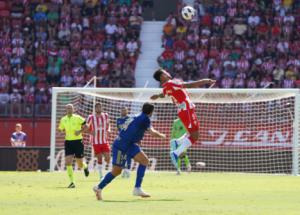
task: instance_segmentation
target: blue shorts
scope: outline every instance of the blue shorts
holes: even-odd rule
[[[125,164],[128,156],[132,158],[136,156],[137,154],[141,152],[141,148],[136,144],[131,144],[127,151],[116,148],[118,147],[113,146],[112,149],[112,164],[120,167],[125,168]]]

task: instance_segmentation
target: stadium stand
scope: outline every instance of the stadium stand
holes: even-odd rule
[[[0,58],[2,63],[0,67],[0,115],[13,117],[26,116],[30,117],[34,115],[41,116],[49,116],[51,100],[51,87],[57,86],[68,87],[82,87],[94,76],[100,77],[97,87],[131,87],[135,85],[134,76],[135,66],[140,50],[141,44],[139,36],[143,20],[141,16],[142,8],[137,0],[116,0],[112,1],[104,0],[20,0],[5,1],[1,0],[0,5]]]
[[[218,80],[217,85],[223,88],[263,88],[270,82],[274,82],[273,87],[278,88],[292,88],[300,86],[299,68],[300,64],[299,58],[300,56],[300,0],[266,0],[262,1],[242,0],[218,0],[214,1],[204,0],[195,0],[194,7],[196,8],[198,16],[191,22],[186,22],[181,18],[180,11],[184,4],[180,0],[177,6],[177,11],[170,14],[163,29],[163,33],[162,42],[164,49],[163,53],[158,57],[158,61],[161,66],[169,71],[173,76],[187,80],[194,80],[198,78],[210,77]]]

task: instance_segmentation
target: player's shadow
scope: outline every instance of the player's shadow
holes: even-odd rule
[[[74,190],[77,188],[69,188],[65,186],[58,186],[51,189],[65,189]]]
[[[154,201],[160,202],[164,202],[164,201],[168,202],[183,201],[183,199],[150,199],[146,198],[148,199],[144,198],[146,199],[141,199],[125,200],[103,200],[103,202],[107,202],[122,203],[136,202],[147,201],[151,201],[156,202]]]
[[[176,202],[183,201],[183,199],[170,199],[164,198],[166,199],[148,199],[145,201],[152,201],[165,202],[163,201],[168,202],[168,201],[171,202]],[[144,201],[142,199],[138,199],[140,200],[136,200],[139,201]]]
[[[108,202],[117,203],[125,203],[134,202],[134,200],[102,200],[102,202],[107,202],[110,203]]]

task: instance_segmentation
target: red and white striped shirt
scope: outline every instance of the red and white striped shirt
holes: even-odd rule
[[[261,43],[257,44],[257,45],[255,49],[256,53],[258,54],[262,54],[264,52],[265,48],[265,47],[264,43]]]
[[[248,61],[249,60],[253,58],[253,56],[252,51],[249,49],[245,51],[244,50],[244,55]]]
[[[230,53],[230,51],[228,50],[222,50],[220,54],[220,59],[222,60],[226,60]]]
[[[6,88],[9,83],[10,79],[8,75],[0,75],[0,89],[3,88],[3,89]]]
[[[273,61],[266,61],[268,62],[264,62],[262,65],[263,69],[267,70],[265,71],[270,71],[274,68],[275,64]]]
[[[12,53],[15,54],[17,55],[15,56],[22,57],[25,53],[25,49],[22,47],[15,47],[14,49],[13,47]]]
[[[222,88],[231,88],[233,84],[233,80],[232,79],[227,77],[227,78],[222,79],[221,84]]]
[[[94,144],[108,144],[108,132],[110,131],[110,127],[109,118],[107,113],[101,113],[100,115],[92,114],[88,116],[87,120],[87,124],[90,128],[93,133],[94,131],[94,135],[90,135],[90,141]]]
[[[242,59],[237,62],[237,66],[239,69],[246,70],[248,69],[250,65],[248,61],[249,60]]]
[[[237,11],[238,10],[234,7],[231,7],[227,9],[227,12],[228,16],[233,17],[236,15]]]
[[[234,80],[234,87],[239,88],[243,88],[245,84],[245,83],[244,79],[240,78],[238,78]]]
[[[286,79],[284,79],[283,83],[283,87],[286,88],[293,88],[295,83],[294,80]]]
[[[257,86],[257,85],[256,81],[252,79],[253,80],[249,80],[247,84],[247,88],[256,88]]]
[[[6,57],[7,56],[11,56],[12,52],[12,48],[10,47],[4,47],[6,48],[2,48],[2,50]]]
[[[174,56],[174,57],[176,60],[183,61],[185,57],[185,52],[182,50],[178,51],[175,51]]]
[[[214,68],[211,72],[215,77],[216,79],[220,79],[221,77],[221,72],[220,68]]]
[[[199,64],[199,62],[203,62],[204,60],[208,55],[208,51],[206,50],[200,50],[202,51],[198,51],[196,55],[196,60]]]
[[[299,67],[300,65],[300,61],[297,59],[290,59],[287,63],[287,65],[293,65]]]
[[[224,24],[226,20],[224,16],[215,16],[214,19],[214,23],[216,23],[216,24],[221,26],[222,25]]]

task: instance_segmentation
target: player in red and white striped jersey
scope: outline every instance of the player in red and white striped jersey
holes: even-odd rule
[[[180,138],[175,140],[179,146],[178,148],[170,153],[174,166],[178,168],[178,157],[180,157],[184,151],[197,141],[199,137],[199,122],[196,115],[195,110],[195,106],[191,100],[186,88],[195,88],[205,86],[206,84],[211,85],[215,84],[216,81],[211,79],[204,79],[192,82],[183,82],[179,80],[173,79],[169,73],[163,69],[158,69],[153,76],[154,79],[160,82],[163,88],[163,92],[159,94],[156,94],[150,97],[153,100],[167,96],[172,97],[173,103],[177,105],[178,111],[178,117],[181,121],[186,129],[188,134]]]
[[[102,106],[100,103],[96,103],[95,106],[95,114],[93,114],[89,115],[86,121],[90,132],[90,141],[93,145],[94,152],[96,157],[97,157],[98,163],[98,168],[100,177],[101,179],[103,175],[102,171],[103,167],[102,162],[102,155],[107,165],[108,164],[110,163],[110,152],[109,139],[108,141],[110,130],[110,125],[108,113],[102,112]]]

